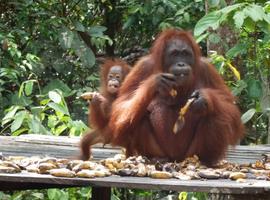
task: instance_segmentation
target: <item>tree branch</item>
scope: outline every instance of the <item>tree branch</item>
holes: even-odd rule
[[[96,47],[92,45],[91,41],[91,37],[87,32],[77,31],[77,32],[81,38],[89,48],[93,51],[94,55],[96,55],[96,51],[97,51]]]

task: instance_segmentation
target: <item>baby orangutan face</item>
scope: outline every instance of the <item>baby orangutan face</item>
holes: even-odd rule
[[[123,80],[123,71],[121,66],[116,65],[111,67],[107,76],[107,91],[111,94],[116,94],[118,91],[120,87]]]

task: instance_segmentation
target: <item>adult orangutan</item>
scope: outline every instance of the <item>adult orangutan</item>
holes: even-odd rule
[[[112,108],[109,126],[113,136],[113,144],[121,145],[130,149],[129,154],[136,153],[151,157],[160,157],[167,158],[171,160],[182,160],[189,156],[198,155],[201,161],[208,165],[212,165],[220,159],[224,157],[228,145],[234,145],[243,135],[244,129],[240,119],[240,113],[235,103],[235,99],[221,77],[217,72],[213,66],[202,59],[200,49],[192,37],[190,33],[174,29],[170,29],[161,33],[154,43],[151,49],[150,54],[141,59],[134,67],[128,75],[122,85],[119,92],[119,96],[114,102]],[[178,114],[180,110],[190,98],[194,98],[184,117],[185,121],[182,128],[178,128],[174,134],[174,126],[178,119]]]
[[[102,131],[108,124],[109,119],[111,110],[112,103],[116,98],[120,87],[124,79],[129,72],[130,71],[130,67],[127,63],[122,60],[118,59],[107,59],[101,67],[100,78],[101,76],[101,86],[100,93],[96,92],[91,93],[87,93],[86,96],[90,96],[91,98],[89,105],[89,111],[88,120],[89,126],[91,126],[94,130],[84,135],[84,136],[81,140],[81,145],[80,143],[81,151],[81,159],[85,160],[89,159],[90,155],[90,146],[100,142],[105,144],[110,142],[111,134],[106,134],[106,132]]]

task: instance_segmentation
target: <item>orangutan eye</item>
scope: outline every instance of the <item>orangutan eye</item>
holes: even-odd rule
[[[185,56],[189,56],[190,54],[188,50],[184,49],[181,51],[181,55]]]
[[[108,78],[109,76],[109,79],[113,78],[113,75],[111,74],[109,74]]]
[[[175,49],[171,51],[171,55],[176,56],[180,54],[180,50],[176,49]]]

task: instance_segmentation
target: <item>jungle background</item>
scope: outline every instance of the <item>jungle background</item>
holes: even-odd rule
[[[240,143],[246,145],[253,145],[270,143],[270,1],[255,0],[110,0],[0,0],[0,135],[41,134],[80,136],[87,128],[87,103],[77,97],[85,91],[97,91],[99,86],[99,64],[106,57],[121,57],[132,65],[140,57],[146,54],[156,35],[165,28],[175,27],[191,31],[201,46],[204,56],[209,57],[232,91],[237,98],[237,103],[243,113],[242,119],[246,127],[246,136]],[[61,190],[56,189],[0,193],[0,199],[85,199],[89,198],[91,188],[70,188]],[[114,189],[112,199],[137,199],[141,196],[145,199],[167,199],[171,196],[181,199],[207,199],[207,194],[182,192],[178,195],[162,192]]]

